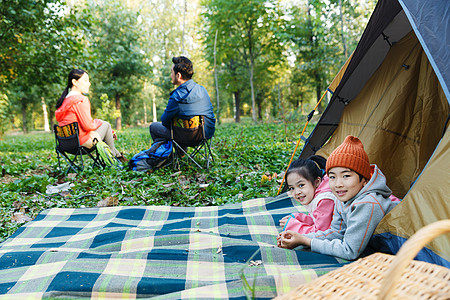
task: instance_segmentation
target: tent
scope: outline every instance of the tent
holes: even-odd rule
[[[350,134],[361,138],[372,164],[376,163],[386,176],[393,193],[404,200],[384,218],[375,231],[374,244],[378,251],[396,253],[405,240],[422,227],[438,220],[450,218],[450,183],[448,173],[450,166],[450,133],[448,129],[450,94],[450,2],[446,0],[433,1],[399,0],[380,0],[377,5],[362,36],[328,105],[313,131],[306,140],[300,156],[304,158],[316,153],[326,157]],[[420,252],[417,259],[450,267],[450,236],[446,235],[436,239]]]

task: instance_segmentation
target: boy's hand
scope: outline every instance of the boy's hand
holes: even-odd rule
[[[287,221],[290,217],[290,215],[288,215],[284,217],[279,221],[280,226],[284,228],[284,225],[285,227]]]
[[[289,230],[281,233],[280,232],[279,241],[277,237],[277,242],[278,246],[282,248],[293,249],[300,245],[310,246],[311,244],[311,239],[304,236],[296,232]]]

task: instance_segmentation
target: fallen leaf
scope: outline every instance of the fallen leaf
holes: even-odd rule
[[[119,203],[119,201],[117,197],[106,197],[105,199],[101,200],[97,203],[97,207],[106,207],[117,206]]]
[[[206,174],[200,174],[199,176],[198,174],[197,181],[199,183],[205,183],[206,181]]]
[[[261,260],[257,260],[255,261],[251,260],[249,264],[249,266],[258,266],[262,264],[262,261]]]
[[[19,201],[15,201],[13,202],[13,206],[15,209],[19,209],[21,207],[22,203]]]
[[[12,221],[13,221],[17,223],[24,223],[32,220],[32,218],[22,213],[14,213],[12,217],[11,216]]]
[[[61,196],[65,197],[65,198],[70,196],[71,195],[70,192],[67,191],[63,191],[59,193]]]
[[[182,186],[189,185],[189,180],[185,177],[187,176],[182,175],[184,176],[180,176],[178,179],[178,181]]]
[[[189,200],[192,200],[196,198],[199,194],[200,193],[196,193],[195,195],[189,197]]]
[[[176,184],[177,183],[170,183],[168,184],[163,184],[163,185],[165,188],[169,188]]]
[[[182,173],[183,172],[179,171],[177,172],[176,172],[170,175],[172,177],[174,177]]]

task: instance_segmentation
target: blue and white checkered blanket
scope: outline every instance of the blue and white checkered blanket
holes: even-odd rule
[[[51,209],[43,211],[32,221],[19,228],[16,233],[0,245],[0,299],[7,298],[16,299],[57,298],[130,299],[155,297],[159,299],[222,299],[254,297],[259,299],[272,298],[341,266],[347,262],[333,257],[302,250],[287,250],[276,247],[276,236],[280,230],[279,219],[292,212],[305,212],[303,207],[297,205],[286,193],[275,198],[262,198],[221,206],[199,207],[171,207],[167,206],[117,207],[73,209]]]

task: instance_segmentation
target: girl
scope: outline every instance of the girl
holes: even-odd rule
[[[112,154],[118,158],[122,163],[127,161],[120,152],[115,148],[114,141],[117,137],[108,122],[97,119],[93,120],[91,116],[91,108],[89,99],[83,95],[89,92],[90,83],[88,74],[84,70],[74,69],[69,73],[67,86],[56,104],[56,108],[55,117],[60,127],[74,122],[78,122],[79,128],[79,139],[80,145],[88,148],[92,148],[94,139],[101,140],[107,144],[111,150]]]
[[[284,217],[280,220],[280,224],[283,228],[283,231],[290,230],[303,234],[329,229],[332,220],[335,202],[335,197],[332,193],[328,183],[329,180],[324,171],[326,163],[326,159],[320,156],[315,155],[305,159],[299,159],[294,161],[289,168],[286,174],[286,182],[290,193],[293,198],[304,206],[309,214],[299,213],[294,213]]]

